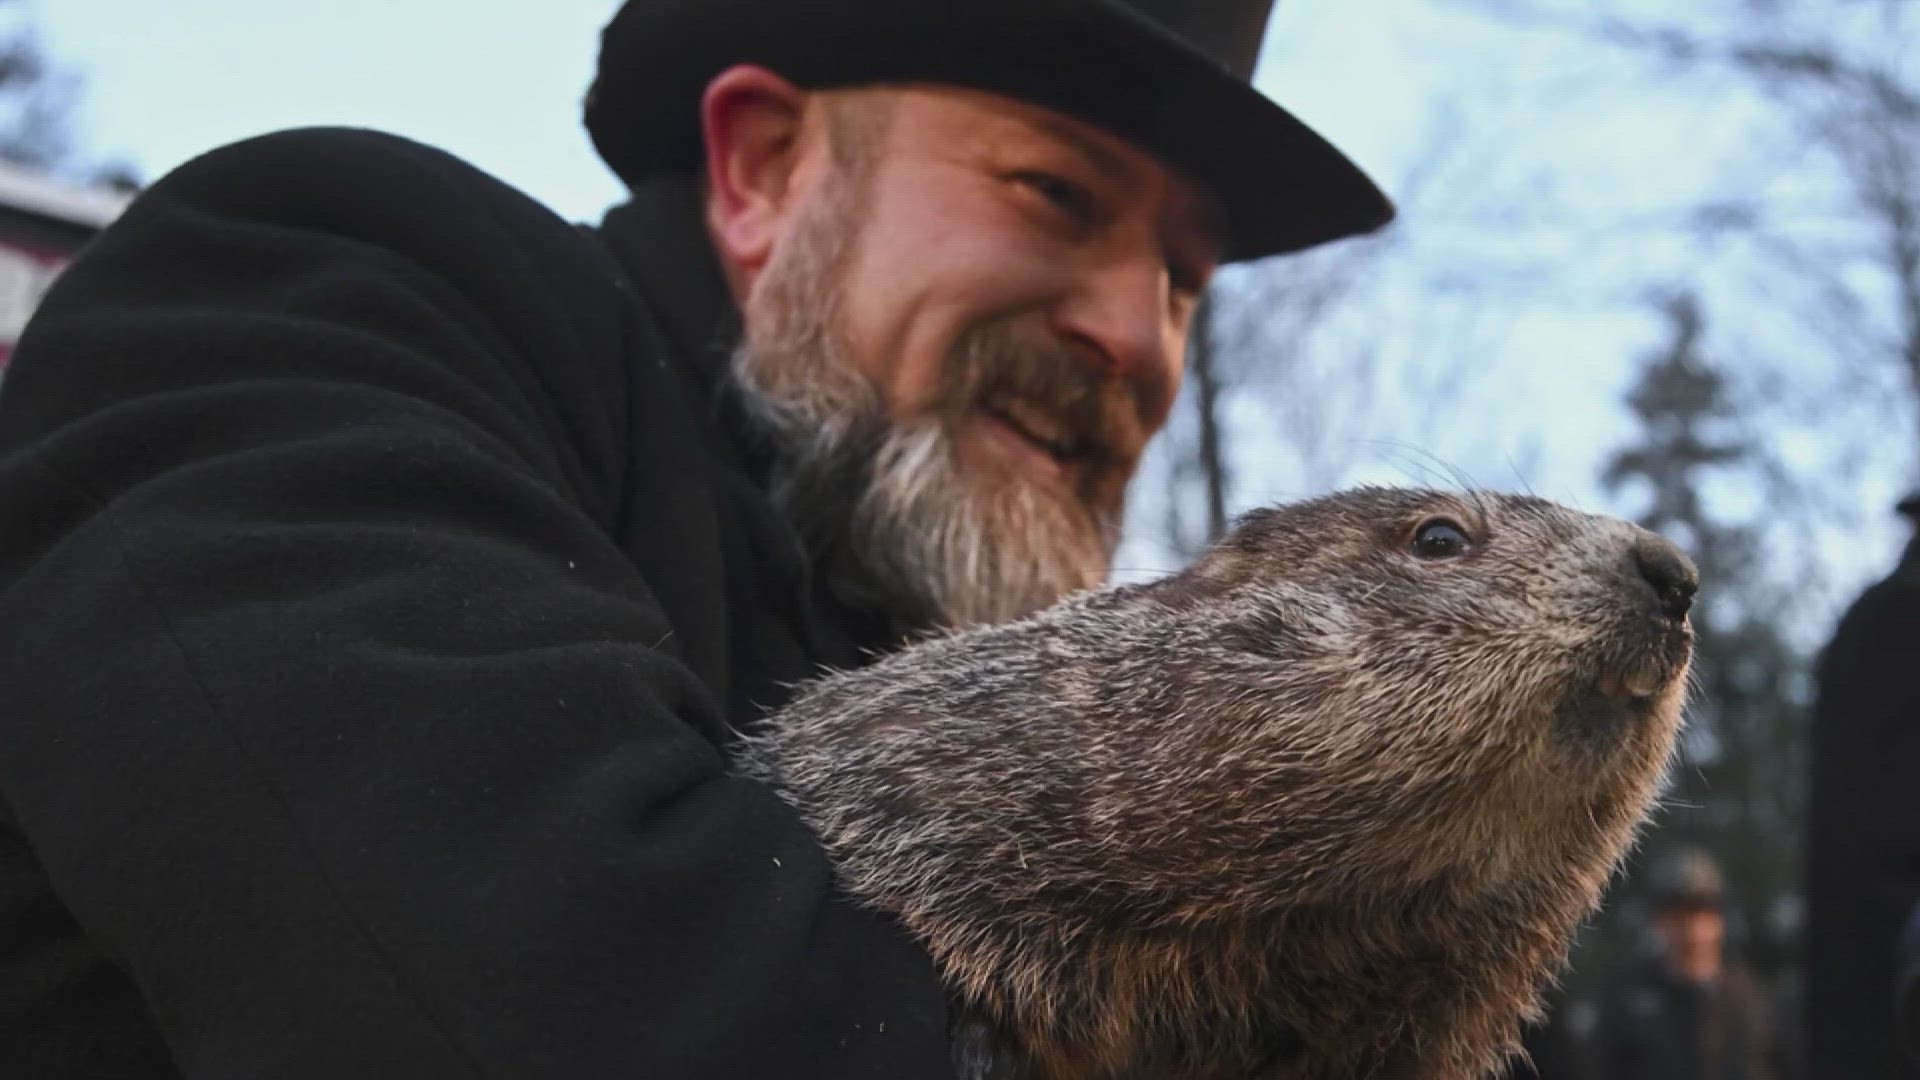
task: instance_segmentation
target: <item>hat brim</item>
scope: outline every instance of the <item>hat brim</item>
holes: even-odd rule
[[[696,170],[703,158],[697,106],[710,79],[733,64],[758,63],[809,89],[882,83],[946,83],[1002,93],[1093,123],[1144,149],[1211,190],[1224,209],[1226,262],[1290,252],[1378,229],[1393,218],[1392,203],[1356,165],[1313,130],[1201,51],[1125,5],[1106,0],[980,0],[928,4],[884,0],[633,0],[605,28],[598,73],[586,104],[585,123],[602,158],[629,184],[663,172]]]

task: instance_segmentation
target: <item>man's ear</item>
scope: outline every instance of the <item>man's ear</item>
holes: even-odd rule
[[[769,69],[752,65],[737,65],[722,72],[709,83],[700,106],[707,165],[707,214],[716,245],[731,277],[750,280],[767,261],[785,225],[801,156],[808,94]]]

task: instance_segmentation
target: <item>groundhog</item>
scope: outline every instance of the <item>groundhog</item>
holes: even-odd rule
[[[850,894],[895,916],[929,949],[956,1000],[955,1054],[963,1080],[1206,1080],[1484,1077],[1518,1049],[1518,1032],[1649,811],[1680,725],[1696,571],[1671,544],[1635,526],[1524,496],[1365,488],[1250,514],[1189,569],[1158,581],[1075,595],[1028,619],[944,636],[812,685],[738,748],[740,768],[774,786],[818,833]]]

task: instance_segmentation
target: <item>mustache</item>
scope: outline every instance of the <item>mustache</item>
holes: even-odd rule
[[[1090,465],[1097,472],[1132,463],[1148,440],[1149,432],[1141,416],[1139,391],[1130,381],[1093,369],[1087,361],[1059,343],[1003,322],[976,327],[957,341],[941,373],[937,406],[955,420],[971,410],[983,410],[1012,418],[1031,430],[1039,428],[1054,436],[1072,459]]]

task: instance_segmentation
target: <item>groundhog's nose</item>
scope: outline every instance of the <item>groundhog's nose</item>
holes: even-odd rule
[[[1654,534],[1644,534],[1636,539],[1632,551],[1633,560],[1642,577],[1653,589],[1664,612],[1677,623],[1687,615],[1698,588],[1698,573],[1690,559],[1670,542]]]

